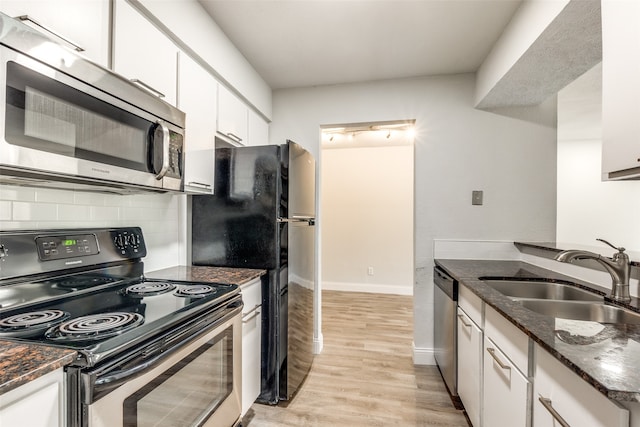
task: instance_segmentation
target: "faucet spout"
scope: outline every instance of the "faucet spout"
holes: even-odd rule
[[[612,258],[608,258],[593,252],[582,250],[568,250],[562,251],[555,256],[556,261],[571,263],[575,260],[584,259],[592,259],[600,263],[611,276],[612,280],[612,289],[610,297],[615,301],[628,302],[631,300],[629,292],[629,282],[631,267],[628,255],[624,253],[625,248],[615,248],[619,251],[614,254]]]

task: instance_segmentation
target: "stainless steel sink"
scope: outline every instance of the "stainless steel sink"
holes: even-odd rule
[[[589,302],[546,300],[532,300],[520,300],[520,302],[525,308],[541,314],[557,318],[605,323],[624,324],[640,324],[640,314],[625,309],[599,303]]]
[[[548,300],[567,300],[590,301],[604,301],[604,296],[567,284],[546,281],[530,280],[501,280],[493,279],[491,280],[483,280],[486,284],[504,295],[514,298],[530,298]]]

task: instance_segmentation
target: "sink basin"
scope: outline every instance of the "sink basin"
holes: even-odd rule
[[[569,301],[545,300],[520,300],[520,303],[526,308],[532,311],[545,315],[557,318],[605,323],[626,324],[640,324],[640,314],[627,310],[602,303]]]
[[[550,300],[567,300],[590,301],[603,301],[603,296],[577,287],[562,283],[544,281],[528,280],[483,280],[486,284],[504,295],[515,298],[526,298]]]

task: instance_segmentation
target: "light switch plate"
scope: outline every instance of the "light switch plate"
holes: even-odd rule
[[[476,191],[472,191],[472,205],[483,205],[483,191],[477,190]]]

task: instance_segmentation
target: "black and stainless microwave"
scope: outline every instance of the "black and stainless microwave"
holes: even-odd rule
[[[0,102],[0,183],[66,188],[91,189],[124,193],[141,190],[162,191],[182,191],[183,185],[185,114],[124,78],[55,43],[31,28],[0,12],[0,83],[3,87]]]

